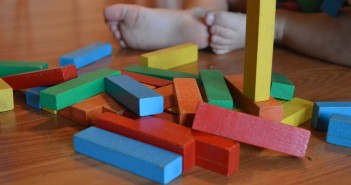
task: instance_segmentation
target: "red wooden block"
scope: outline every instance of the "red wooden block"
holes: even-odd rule
[[[267,119],[275,121],[281,121],[283,116],[283,106],[275,99],[271,97],[268,101],[255,102],[248,98],[243,94],[243,75],[229,75],[224,77],[230,90],[232,94],[232,96],[234,100],[241,109],[245,112]]]
[[[69,80],[78,76],[77,71],[75,65],[69,65],[71,66],[60,67],[58,68],[42,70],[24,73],[3,77],[3,80],[7,82],[14,90],[24,89],[42,86],[46,86],[55,85],[63,82]]]
[[[64,108],[60,110],[58,110],[58,114],[68,119],[71,119],[71,110],[70,109],[71,107],[70,106],[65,108]]]
[[[125,71],[121,71],[122,73],[122,75],[127,75],[137,81],[141,83],[143,83],[154,86],[159,87],[165,86],[173,83],[172,81],[158,78],[156,77],[149,76],[136,73]]]
[[[136,119],[140,117],[139,115],[134,113],[131,111],[127,109],[126,111],[125,109],[123,116],[131,119]]]
[[[164,109],[167,109],[174,106],[175,104],[175,102],[173,94],[173,84],[171,84],[155,89],[156,92],[160,94],[164,97]]]
[[[178,115],[166,112],[164,112],[160,114],[151,115],[157,118],[159,118],[173,123],[177,123],[178,121]]]
[[[310,136],[310,131],[304,129],[283,124],[247,114],[230,110],[205,103],[200,102],[198,106],[193,124],[193,129],[229,138],[241,142],[284,153],[298,157],[303,157],[305,154]]]
[[[106,112],[110,112],[115,114],[124,115],[124,113],[126,109],[124,106],[116,102],[117,103],[105,105],[102,107],[102,111],[103,113]]]
[[[100,115],[95,121],[96,126],[103,129],[113,132],[156,146],[176,153],[182,155],[183,159],[183,171],[190,170],[195,164],[195,140],[191,137],[186,134],[180,133],[175,133],[168,129],[168,125],[163,124],[163,120],[159,119],[156,121],[145,123],[141,120],[137,121],[112,113],[107,112]]]

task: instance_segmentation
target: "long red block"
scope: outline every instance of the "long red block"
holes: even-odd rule
[[[178,121],[178,115],[166,112],[164,112],[160,114],[151,115],[154,117],[162,119],[173,123],[177,123]]]
[[[278,101],[271,97],[268,101],[255,102],[248,98],[243,94],[243,75],[226,75],[225,79],[230,90],[232,94],[232,96],[234,100],[237,104],[243,111],[253,115],[259,116],[259,117],[275,121],[281,121],[283,117],[283,107]]]
[[[195,164],[195,140],[191,137],[186,134],[180,133],[175,133],[168,129],[168,125],[162,124],[163,120],[159,119],[157,121],[145,124],[143,121],[138,121],[134,120],[115,114],[109,112],[105,112],[98,117],[95,121],[96,126],[103,129],[123,135],[155,146],[174,152],[183,156],[183,171],[190,170]]]
[[[14,90],[24,89],[42,86],[46,86],[55,85],[63,82],[69,80],[78,76],[77,71],[75,65],[69,65],[71,66],[60,67],[58,68],[42,70],[24,73],[8,76],[3,78],[3,80],[7,82]]]
[[[136,73],[125,71],[121,71],[122,73],[122,75],[127,75],[137,81],[141,83],[142,83],[154,86],[159,87],[165,86],[173,83],[172,81],[158,78],[156,77],[149,76]]]
[[[173,86],[174,85],[171,84],[155,89],[156,92],[160,94],[164,97],[164,109],[167,109],[174,106],[175,104],[175,102],[173,92]]]
[[[241,142],[276,151],[299,157],[303,157],[305,154],[311,133],[307,130],[300,128],[287,125],[247,114],[230,110],[205,103],[200,102],[197,109],[193,124],[193,129],[229,138]]]

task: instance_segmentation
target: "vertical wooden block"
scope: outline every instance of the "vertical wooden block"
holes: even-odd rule
[[[187,43],[163,49],[147,53],[141,55],[140,60],[141,67],[142,66],[155,68],[162,69],[169,69],[196,62],[198,59],[198,47],[196,44],[190,43]]]
[[[162,87],[174,83],[170,80],[168,80],[151,76],[144,75],[132,72],[124,71],[122,71],[122,75],[126,75],[141,83],[142,83],[158,87]]]
[[[74,135],[73,142],[75,151],[82,154],[93,158],[108,164],[136,174],[162,184],[166,184],[168,183],[177,177],[182,174],[182,158],[181,156],[165,150],[116,134],[95,127],[91,127]]]
[[[195,79],[189,78],[175,78],[173,82],[174,86],[174,93],[179,112],[179,124],[181,124],[187,126],[191,126],[198,103],[203,101],[202,98],[201,94]]]
[[[144,116],[161,113],[163,112],[163,97],[159,94],[152,90],[146,87],[133,79],[125,75],[109,77],[105,78],[106,92],[119,102],[140,116]]]
[[[2,112],[12,110],[14,109],[14,102],[13,91],[12,87],[8,84],[1,78],[0,79],[0,112]]]
[[[256,102],[269,100],[270,96],[270,89],[272,69],[272,63],[274,35],[274,29],[276,6],[276,0],[247,0],[247,11],[246,40],[245,53],[244,76],[244,87],[243,91],[245,96]]]
[[[351,148],[351,116],[344,115],[338,114],[334,114],[330,117],[329,121],[329,125],[327,133],[326,142],[330,143]]]
[[[290,101],[288,101],[282,104],[283,106],[283,118],[281,122],[282,123],[293,126],[298,126],[303,123],[310,119],[311,119],[312,115],[313,106],[313,102],[299,98],[295,97]]]
[[[340,10],[346,1],[347,0],[323,0],[323,2],[320,8],[321,10],[325,12],[329,15],[335,17],[337,16]]]
[[[290,100],[293,98],[294,94],[295,87],[292,83],[288,78],[288,77],[282,74],[274,73],[273,71],[272,75],[272,79],[270,95],[271,97],[286,100]]]
[[[13,75],[5,77],[2,79],[5,81],[15,90],[24,89],[42,86],[46,86],[55,85],[69,80],[77,77],[78,75],[77,71],[75,67],[76,66],[70,65],[72,66],[68,66],[56,68],[30,72]]]
[[[156,92],[162,95],[164,99],[164,109],[167,109],[174,106],[175,104],[175,102],[173,92],[173,84],[171,84],[155,89],[155,93]]]
[[[59,110],[79,102],[96,95],[105,91],[105,85],[104,78],[107,76],[120,75],[120,71],[115,70],[106,68],[100,69],[87,74],[80,76],[79,77],[65,82],[46,89],[40,92],[40,102],[43,107],[48,108],[54,110]]]
[[[311,123],[312,127],[317,130],[326,131],[328,130],[328,124],[330,116],[335,113],[340,114],[351,116],[351,102],[315,102],[313,106],[312,118]]]
[[[40,98],[40,94],[39,96],[40,91],[44,90],[45,89],[49,87],[46,86],[42,86],[44,87],[38,87],[32,88],[27,90],[25,94],[26,98],[26,101],[27,105],[28,105],[35,108],[40,109],[41,109]]]
[[[234,102],[232,98],[229,90],[223,76],[222,72],[219,70],[200,70],[200,75],[204,88],[207,100],[208,103],[226,108],[231,109],[235,108]]]
[[[311,133],[307,130],[283,124],[243,113],[230,110],[202,102],[198,106],[193,124],[193,129],[217,135],[221,136],[240,142],[280,152],[297,157],[303,157],[306,151]]]
[[[232,96],[237,105],[244,111],[250,114],[252,114],[260,117],[263,118],[275,121],[281,121],[283,116],[283,107],[278,101],[271,97],[268,101],[257,102],[253,102],[252,100],[243,95],[243,76],[241,75],[227,75],[229,76],[225,76],[228,86],[232,94]]]
[[[98,61],[98,60],[103,58],[112,54],[112,45],[107,43],[96,43],[89,45],[80,49],[67,54],[60,57],[60,66],[75,65],[77,69],[79,69],[94,62]]]
[[[0,77],[3,77],[18,74],[23,73],[40,70],[47,69],[48,69],[48,63],[46,62],[37,62],[13,61],[0,61]]]

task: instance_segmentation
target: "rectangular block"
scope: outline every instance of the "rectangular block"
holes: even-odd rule
[[[223,76],[222,72],[219,70],[200,70],[200,75],[204,88],[207,100],[208,103],[230,109],[232,109],[236,106],[234,106],[234,102]]]
[[[58,111],[58,113],[59,115],[64,117],[68,119],[71,119],[71,111],[70,107],[71,109],[70,105],[69,107],[64,108]]]
[[[143,54],[142,54],[140,58],[140,62],[141,66],[156,68],[161,69],[169,69],[196,62],[197,62],[198,58],[198,47],[196,44],[190,43],[187,43],[179,45],[170,47]]]
[[[330,116],[335,113],[340,114],[351,116],[351,102],[343,102],[339,101],[341,102],[315,102],[313,106],[313,109],[311,123],[312,127],[317,130],[326,131],[328,130],[328,124]]]
[[[168,80],[151,76],[149,76],[132,72],[124,71],[122,71],[122,75],[126,75],[132,78],[141,83],[152,85],[158,87],[162,87],[174,83],[170,80]]]
[[[182,133],[176,133],[171,131],[167,129],[168,125],[162,124],[162,120],[158,121],[148,122],[148,124],[145,124],[142,122],[131,119],[115,114],[108,112],[106,112],[101,115],[95,120],[95,125],[100,128],[134,139],[168,150],[176,153],[183,156],[183,170],[186,171],[191,169],[195,164],[195,140],[192,138]]]
[[[162,95],[164,99],[164,109],[167,109],[174,106],[175,104],[175,102],[173,92],[173,84],[171,84],[155,89],[155,93],[156,92]]]
[[[293,98],[294,94],[295,87],[293,83],[288,79],[288,77],[282,74],[274,73],[273,71],[272,76],[272,78],[270,95],[271,97],[286,100],[290,100]]]
[[[31,106],[38,109],[41,109],[40,98],[39,92],[49,87],[47,86],[43,86],[41,87],[37,87],[26,90],[25,97],[26,95],[26,101],[27,105]]]
[[[270,89],[272,69],[272,62],[274,38],[274,34],[276,6],[276,0],[251,0],[247,2],[247,13],[246,36],[245,56],[244,71],[244,84],[243,91],[244,95],[255,102],[266,101],[270,99]]]
[[[283,118],[281,122],[282,123],[293,126],[298,126],[303,123],[310,119],[311,119],[312,115],[313,106],[313,102],[299,98],[295,97],[290,101],[288,101],[282,104],[283,106]]]
[[[178,107],[179,115],[179,121],[178,119],[179,124],[191,127],[191,126],[198,103],[203,101],[202,98],[200,91],[195,79],[189,78],[176,78],[173,80],[174,90],[174,94],[176,103]]]
[[[42,86],[46,86],[55,85],[69,80],[77,77],[78,75],[76,68],[72,65],[63,67],[56,68],[43,70],[24,73],[8,76],[4,77],[3,80],[7,82],[14,90],[24,89]]]
[[[126,110],[126,108],[124,106],[117,102],[116,102],[112,104],[105,105],[102,107],[102,111],[103,113],[105,112],[109,112],[121,115],[124,115],[124,113]]]
[[[75,65],[77,69],[79,69],[94,62],[98,61],[98,60],[103,58],[112,54],[112,45],[108,43],[96,43],[89,45],[80,49],[67,54],[60,57],[60,66]]]
[[[330,143],[351,148],[351,116],[349,116],[338,114],[334,114],[330,117],[329,121],[329,125],[327,133],[326,142]]]
[[[148,88],[141,84],[135,80],[125,75],[109,77],[105,78],[106,92],[119,102],[140,116],[145,116],[155,114],[162,113],[164,108],[163,105],[163,96]]]
[[[79,77],[65,82],[46,89],[40,92],[40,102],[43,107],[55,110],[59,110],[79,102],[96,95],[105,91],[105,87],[104,78],[108,76],[116,75],[120,75],[120,71],[115,70],[106,68],[100,69],[87,74],[80,76]]]
[[[217,135],[248,144],[272,150],[298,157],[302,157],[305,155],[311,133],[307,130],[283,124],[247,114],[230,110],[202,102],[198,105],[193,124],[193,129]]]
[[[113,166],[120,168],[149,179],[162,184],[166,184],[168,183],[177,177],[182,174],[182,157],[176,154],[141,142],[127,138],[123,136],[113,133],[95,127],[91,127],[74,135],[73,142],[75,151],[82,154],[93,158]]]
[[[340,10],[344,4],[345,4],[346,0],[323,0],[323,2],[320,9],[325,12],[329,15],[335,17],[337,16]]]
[[[244,111],[250,114],[258,116],[262,118],[263,118],[275,121],[281,121],[283,116],[283,107],[278,101],[271,97],[268,101],[255,102],[243,95],[243,76],[241,75],[226,75],[225,79],[232,94],[232,96],[237,105]]]
[[[162,112],[164,113],[152,115],[157,118],[158,118],[174,123],[178,123],[178,115],[166,112]]]
[[[8,84],[1,78],[0,79],[0,112],[2,112],[12,110],[14,109],[14,100],[13,91],[12,87]]]
[[[48,63],[46,62],[39,62],[13,61],[0,61],[0,77],[3,77],[18,74],[23,73],[40,70],[47,69],[48,69]]]

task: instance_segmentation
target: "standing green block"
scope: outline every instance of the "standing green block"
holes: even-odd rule
[[[292,83],[285,75],[274,73],[272,73],[272,77],[271,90],[270,95],[275,98],[286,100],[290,100],[293,98],[295,87]]]
[[[103,68],[84,75],[80,76],[79,77],[65,82],[46,89],[40,92],[40,103],[43,107],[48,108],[54,110],[59,110],[79,102],[96,95],[105,91],[105,87],[104,78],[110,76],[121,75],[120,71],[115,70],[106,68]]]
[[[211,104],[230,109],[234,109],[234,102],[232,98],[229,90],[224,79],[222,72],[219,70],[200,70],[200,75],[205,91],[208,103]]]
[[[48,69],[48,63],[46,62],[34,62],[16,61],[0,61],[0,77],[2,77],[16,74],[34,71],[39,70]]]

